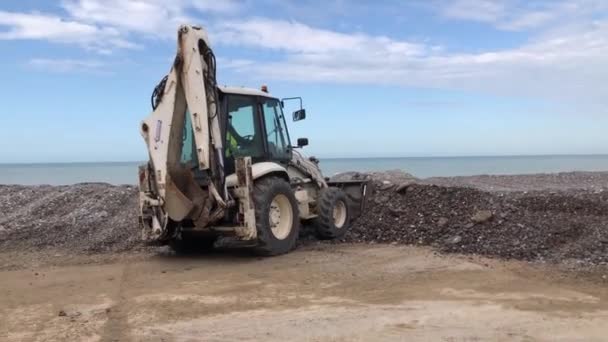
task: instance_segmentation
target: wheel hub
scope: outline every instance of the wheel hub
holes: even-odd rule
[[[342,201],[338,201],[337,203],[336,201],[333,211],[333,216],[334,224],[336,228],[342,228],[346,222],[347,212],[346,206],[344,202]]]
[[[279,194],[274,197],[270,205],[269,214],[270,227],[273,234],[279,240],[285,239],[291,232],[293,221],[293,212],[291,204],[289,200],[285,195]]]

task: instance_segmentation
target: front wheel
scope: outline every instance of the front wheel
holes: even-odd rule
[[[315,223],[317,234],[321,239],[332,239],[341,238],[348,230],[350,223],[350,215],[347,196],[343,190],[333,187],[322,189],[317,202],[318,217],[315,219]]]
[[[258,244],[254,249],[257,254],[269,256],[283,254],[288,252],[294,248],[299,232],[300,225],[298,207],[294,193],[289,184],[283,179],[276,177],[268,177],[255,181],[254,197],[255,213]]]

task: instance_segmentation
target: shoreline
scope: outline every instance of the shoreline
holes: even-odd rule
[[[608,172],[608,155],[545,155],[527,156],[482,156],[410,157],[338,158],[320,158],[320,166],[324,174],[331,177],[350,170],[370,173],[391,170],[406,170],[418,178],[441,177],[465,177],[483,175],[507,176],[562,173]],[[137,166],[144,162],[130,161],[102,162],[96,162],[0,164],[0,184],[19,184],[36,185],[40,184],[69,185],[84,182],[101,181],[116,185],[125,184],[137,185]]]
[[[347,171],[334,174],[330,178],[341,178],[351,176],[355,174],[368,175],[376,179],[397,181],[401,179],[413,180],[425,184],[431,184],[443,186],[461,186],[472,187],[487,191],[519,191],[583,189],[587,190],[608,189],[608,171],[581,171],[505,174],[482,174],[459,176],[446,176],[418,177],[400,169],[378,171]],[[79,182],[61,184],[43,183],[0,183],[0,187],[16,186],[29,187],[60,187],[96,184],[119,187],[137,187],[136,182],[130,183],[115,183],[103,181],[83,181]]]

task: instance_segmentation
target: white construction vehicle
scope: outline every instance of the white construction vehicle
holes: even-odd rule
[[[216,62],[204,28],[185,25],[179,28],[177,53],[171,71],[155,88],[152,97],[153,112],[141,123],[140,131],[148,147],[150,162],[139,167],[140,218],[143,240],[150,242],[168,243],[178,251],[186,246],[211,244],[219,238],[226,242],[251,248],[262,255],[275,255],[285,253],[294,248],[302,220],[315,225],[318,236],[325,239],[341,237],[347,230],[351,221],[363,208],[367,183],[363,181],[329,182],[321,173],[317,160],[304,158],[296,149],[309,144],[306,138],[297,139],[297,146],[292,146],[283,113],[284,102],[270,95],[265,87],[260,90],[232,87],[221,87],[216,85]],[[299,99],[300,109],[293,113],[293,121],[303,120],[306,115],[300,98],[291,98],[283,100]]]

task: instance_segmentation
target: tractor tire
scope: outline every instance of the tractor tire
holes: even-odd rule
[[[199,236],[192,234],[182,232],[179,236],[171,239],[168,244],[171,249],[178,255],[188,255],[206,253],[210,252],[214,248],[214,244],[217,239],[216,237],[206,236]]]
[[[318,216],[315,220],[315,226],[317,234],[320,239],[335,239],[343,237],[350,225],[350,214],[347,195],[343,190],[333,187],[321,190],[319,197],[317,201]]]
[[[288,183],[281,178],[275,177],[267,177],[255,181],[253,199],[254,199],[258,246],[254,247],[254,252],[259,255],[268,256],[280,255],[291,251],[295,246],[299,234],[300,224],[299,214],[297,202],[293,191]]]

